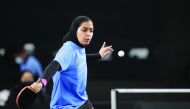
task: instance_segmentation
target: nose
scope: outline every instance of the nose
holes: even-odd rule
[[[91,36],[93,34],[89,31],[87,31],[86,34],[87,36]]]
[[[90,32],[86,32],[86,39],[90,39],[90,38],[92,35],[92,33]]]

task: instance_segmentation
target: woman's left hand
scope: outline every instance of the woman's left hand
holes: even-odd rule
[[[112,45],[108,46],[106,46],[106,42],[104,42],[100,50],[99,51],[99,52],[101,56],[101,58],[105,58],[107,55],[113,51]]]

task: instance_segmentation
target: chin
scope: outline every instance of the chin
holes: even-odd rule
[[[91,42],[87,42],[82,45],[86,46],[90,44],[90,43]]]

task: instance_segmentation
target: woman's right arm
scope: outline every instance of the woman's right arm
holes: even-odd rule
[[[59,69],[60,71],[61,69],[61,67],[59,63],[55,60],[53,60],[45,69],[43,74],[42,79],[46,79],[47,83]]]
[[[53,76],[58,70],[61,70],[61,67],[59,63],[55,60],[54,60],[45,68],[42,78],[38,78],[40,79],[39,82],[35,82],[31,85],[31,89],[36,93],[38,93],[42,88],[43,87],[47,85],[47,83]]]

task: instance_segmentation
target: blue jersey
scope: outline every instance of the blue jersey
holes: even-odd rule
[[[33,56],[31,55],[27,57],[26,61],[25,61],[21,64],[20,65],[20,70],[21,72],[26,71],[26,70],[31,72],[34,76],[36,75],[40,77],[42,76],[42,74],[43,70],[41,65],[40,62]]]
[[[87,101],[88,97],[86,92],[87,72],[87,68],[86,57],[85,48],[82,48],[70,41],[65,42],[63,45],[60,49],[56,55],[54,60],[55,60],[60,64],[62,69],[61,71],[57,71],[53,77],[53,84],[54,82],[52,93],[50,107],[52,109],[77,109],[83,104]]]

